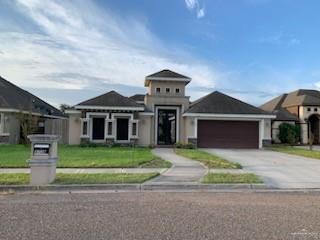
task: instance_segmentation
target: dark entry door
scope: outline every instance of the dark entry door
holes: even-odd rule
[[[209,148],[259,148],[259,123],[256,121],[238,121],[198,120],[198,147]]]
[[[313,115],[309,117],[310,128],[309,131],[309,139],[310,137],[310,132],[313,136],[313,143],[315,144],[319,144],[319,116],[317,115]]]
[[[92,133],[92,139],[95,140],[104,140],[105,123],[105,119],[103,118],[93,118]]]
[[[161,145],[171,145],[175,143],[176,141],[176,110],[168,110],[162,109],[164,110],[159,109],[158,112],[158,144]]]
[[[128,136],[129,122],[128,123],[129,119],[127,118],[118,118],[117,121],[117,140],[129,140]]]

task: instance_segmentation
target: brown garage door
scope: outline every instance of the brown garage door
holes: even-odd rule
[[[220,121],[214,120],[198,120],[198,147],[209,148],[259,148],[259,123],[256,121]]]

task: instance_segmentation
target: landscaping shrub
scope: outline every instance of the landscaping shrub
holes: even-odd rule
[[[195,145],[190,143],[184,143],[178,142],[174,144],[175,149],[176,148],[189,149],[195,149]]]
[[[295,125],[286,123],[283,123],[279,125],[279,132],[278,137],[282,144],[283,143],[287,143],[291,145],[293,145],[299,142],[300,136],[300,129],[299,125]]]

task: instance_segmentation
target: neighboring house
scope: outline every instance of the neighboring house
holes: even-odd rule
[[[281,123],[285,122],[293,124],[299,124],[301,129],[301,143],[307,144],[311,133],[313,134],[314,138],[314,144],[320,144],[319,133],[320,129],[319,124],[320,124],[319,119],[320,116],[318,112],[320,111],[320,92],[316,90],[310,90],[300,89],[293,92],[279,96],[280,97],[275,98],[261,106],[262,109],[273,113],[277,116],[272,122],[272,138],[274,142],[279,142],[278,135],[277,137],[279,131],[278,128]]]
[[[66,118],[61,111],[50,105],[39,98],[13,84],[1,77],[0,78],[0,143],[7,143],[14,144],[19,143],[22,137],[20,121],[27,117],[27,115],[33,116],[37,122],[35,133],[43,134],[44,133],[58,133],[57,125],[62,125],[54,120],[57,119],[62,119]],[[64,127],[65,131],[68,127]],[[67,125],[66,119],[65,121]]]
[[[138,94],[128,98],[114,91],[109,92],[100,96],[84,101],[74,106],[74,109],[66,111],[69,116],[69,144],[78,144],[85,142],[108,143],[135,143],[139,145],[149,145],[170,146],[177,142],[191,143],[199,147],[226,148],[260,148],[265,144],[269,144],[271,140],[270,130],[271,120],[275,116],[260,109],[216,91],[194,102],[190,103],[189,97],[185,95],[185,87],[192,79],[188,77],[166,69],[145,77],[145,87],[147,87],[147,94],[143,95]]]

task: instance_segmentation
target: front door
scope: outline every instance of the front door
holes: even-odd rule
[[[127,118],[117,118],[117,140],[123,141],[127,141],[129,140],[128,136],[129,124],[129,119]]]
[[[103,118],[93,118],[92,127],[92,140],[104,140],[105,123],[105,119]]]
[[[158,119],[157,144],[162,145],[172,145],[177,142],[176,141],[176,118],[177,118],[176,114],[176,110],[159,109],[158,112]]]

